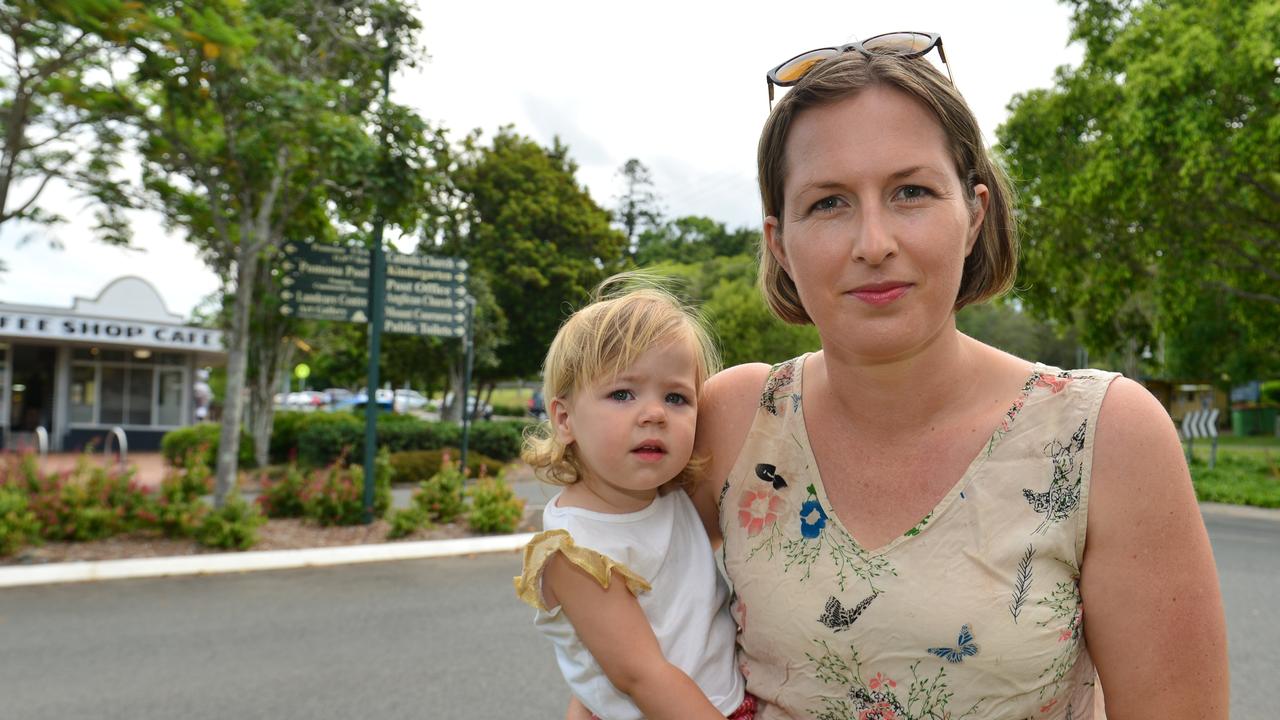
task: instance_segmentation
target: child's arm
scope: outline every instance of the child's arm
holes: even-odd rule
[[[576,696],[571,696],[570,703],[567,712],[565,720],[592,720],[592,716],[590,712],[581,702]]]
[[[558,554],[547,563],[543,577],[543,597],[557,600],[579,636],[614,686],[630,697],[649,719],[723,720],[724,716],[713,706],[699,687],[681,670],[666,660],[646,616],[620,575],[615,572],[607,590],[587,573]]]

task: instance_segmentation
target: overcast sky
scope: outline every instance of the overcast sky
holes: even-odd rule
[[[558,135],[579,165],[578,179],[601,206],[612,207],[620,189],[617,170],[629,158],[638,158],[651,169],[667,216],[706,215],[733,226],[760,226],[760,210],[755,187],[755,143],[768,110],[765,77],[767,69],[800,52],[902,29],[941,33],[955,82],[975,111],[989,143],[1014,94],[1051,85],[1055,67],[1080,62],[1081,50],[1068,44],[1069,9],[1051,0],[971,1],[918,0],[909,3],[819,2],[810,0],[740,1],[658,0],[624,3],[596,1],[418,0],[428,61],[393,78],[393,96],[458,137],[477,127],[490,134],[505,123],[546,146]],[[0,233],[0,254],[9,270],[0,277],[0,302],[68,307],[76,296],[93,297],[115,277],[137,274],[156,286],[171,311],[185,315],[218,285],[181,236],[164,233],[155,214],[139,213],[132,218],[138,251],[105,248],[89,239],[89,223],[79,219],[51,231],[28,227]],[[44,205],[73,217],[92,213],[66,192],[45,192]],[[50,249],[50,237],[62,243],[63,250]]]

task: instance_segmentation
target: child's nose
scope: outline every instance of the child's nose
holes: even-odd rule
[[[642,407],[640,419],[642,423],[656,423],[665,422],[666,414],[666,406],[660,399],[646,401]]]

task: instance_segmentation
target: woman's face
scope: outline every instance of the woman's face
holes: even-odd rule
[[[915,354],[954,325],[954,308],[966,255],[973,249],[987,201],[987,187],[976,185],[977,207],[968,201],[950,155],[944,130],[925,107],[898,90],[876,85],[836,104],[802,111],[793,122],[786,144],[786,176],[782,217],[766,217],[765,234],[769,248],[796,284],[803,306],[817,327],[827,350],[839,349],[868,360],[894,360]]]

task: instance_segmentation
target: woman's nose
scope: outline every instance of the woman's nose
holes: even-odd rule
[[[876,266],[896,255],[897,245],[890,227],[881,209],[873,207],[869,207],[861,212],[857,226],[853,229],[854,235],[851,252],[853,262]]]

